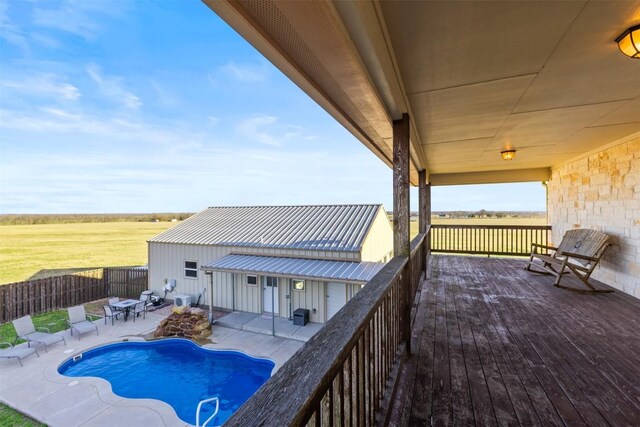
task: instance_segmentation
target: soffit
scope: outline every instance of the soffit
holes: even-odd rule
[[[640,2],[587,2],[581,1],[559,2],[529,1],[507,2],[403,2],[381,1],[381,9],[416,125],[428,169],[433,174],[442,174],[551,167],[640,131],[640,63],[623,57],[613,40],[624,29],[640,22]],[[498,153],[506,148],[517,149],[516,159],[505,163]],[[483,174],[477,174],[480,183]]]

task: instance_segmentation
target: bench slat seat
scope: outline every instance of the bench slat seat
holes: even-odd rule
[[[599,231],[586,229],[574,229],[567,231],[558,247],[536,244],[532,244],[530,260],[526,270],[538,273],[554,275],[555,279],[554,286],[581,292],[614,292],[610,289],[597,289],[589,282],[589,278],[602,257],[610,242],[609,236]],[[587,289],[577,289],[560,285],[562,275],[572,273],[578,277]],[[539,247],[553,251],[549,254],[538,252]]]

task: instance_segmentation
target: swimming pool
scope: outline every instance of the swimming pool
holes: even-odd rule
[[[204,349],[190,341],[182,339],[166,339],[152,342],[127,342],[111,344],[90,350],[63,363],[58,369],[59,374],[71,377],[100,377],[110,382],[114,393],[122,397],[131,398],[149,398],[161,400],[172,406],[181,420],[195,425],[196,406],[202,400],[213,397],[220,398],[220,408],[217,416],[212,420],[211,425],[220,425],[252,395],[270,376],[275,365],[271,360],[254,358],[235,351],[220,351]],[[207,419],[214,412],[215,404],[209,404],[202,407],[200,418],[201,422]]]

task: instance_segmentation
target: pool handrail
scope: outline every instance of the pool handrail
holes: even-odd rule
[[[217,397],[213,397],[211,398],[205,399],[199,402],[196,413],[196,426],[199,427],[206,427],[206,426],[217,414],[219,410],[219,398]],[[214,412],[201,426],[200,423],[200,414],[201,408],[203,404],[211,402],[211,401],[215,401],[216,403],[216,407]]]

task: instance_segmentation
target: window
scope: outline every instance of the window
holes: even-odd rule
[[[247,275],[247,280],[246,284],[249,286],[257,286],[257,276],[253,275]]]
[[[295,291],[304,291],[305,289],[305,282],[304,280],[292,279],[292,286]]]
[[[184,263],[185,273],[185,277],[188,278],[197,278],[198,276],[197,263],[196,261],[185,261]]]

